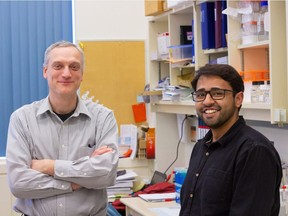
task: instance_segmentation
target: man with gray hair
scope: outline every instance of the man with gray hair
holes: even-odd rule
[[[43,68],[43,77],[47,80],[49,88],[49,95],[43,99],[24,106],[13,112],[11,116],[8,132],[6,156],[9,185],[12,193],[17,198],[14,210],[24,215],[35,216],[88,216],[106,216],[107,208],[107,196],[106,187],[113,185],[115,182],[119,155],[117,145],[118,129],[115,117],[111,110],[90,100],[82,100],[77,93],[82,81],[84,64],[84,55],[82,50],[75,44],[65,41],[60,41],[48,47],[45,53]]]

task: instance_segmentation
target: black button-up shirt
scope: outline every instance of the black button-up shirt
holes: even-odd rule
[[[210,142],[212,135],[210,130],[205,137],[197,142],[194,147],[192,153],[186,178],[181,191],[181,216],[245,216],[278,216],[280,205],[280,198],[279,191],[282,175],[281,161],[277,152],[269,140],[260,133],[247,125],[241,115],[237,122],[231,127],[227,133],[216,142]]]

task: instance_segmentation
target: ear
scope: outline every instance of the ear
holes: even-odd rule
[[[46,80],[47,78],[47,67],[43,66],[43,76]]]
[[[244,97],[244,93],[241,91],[242,92],[238,92],[235,96],[235,106],[238,108],[242,105]]]

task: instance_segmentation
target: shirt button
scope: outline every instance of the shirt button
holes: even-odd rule
[[[43,186],[40,184],[37,186],[40,188]]]
[[[193,196],[193,194],[190,194],[190,198],[194,197]]]
[[[85,176],[88,174],[85,172],[84,175]]]
[[[65,188],[65,185],[61,185],[62,188]]]
[[[59,174],[62,176],[65,174],[62,172]]]
[[[63,144],[62,147],[63,148],[66,146]]]
[[[196,173],[196,177],[200,176],[199,175],[199,173]]]
[[[62,209],[63,205],[62,202],[61,204],[60,202],[59,207],[61,207]]]
[[[209,152],[206,152],[206,156],[209,156]]]

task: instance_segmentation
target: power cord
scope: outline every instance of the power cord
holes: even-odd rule
[[[181,141],[183,137],[183,132],[184,122],[189,118],[195,117],[192,115],[187,115],[186,113],[185,117],[182,122],[181,129],[180,138],[177,145],[176,154],[176,158],[174,160],[168,167],[165,171],[164,174],[166,174],[166,173],[170,168],[177,160],[178,158],[179,148]]]

